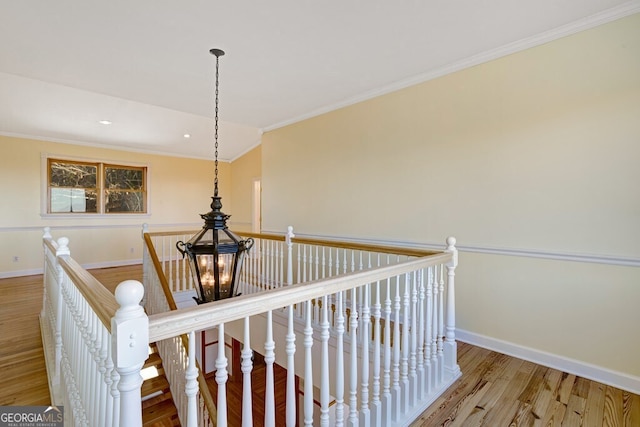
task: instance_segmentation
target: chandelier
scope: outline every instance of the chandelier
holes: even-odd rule
[[[191,238],[188,242],[178,241],[176,247],[183,257],[187,256],[192,276],[196,286],[197,297],[193,297],[197,303],[201,304],[233,297],[239,295],[237,292],[240,273],[244,257],[255,242],[251,238],[243,240],[227,228],[226,222],[230,215],[223,214],[221,198],[218,194],[218,128],[219,90],[219,58],[224,55],[224,51],[217,49],[211,49],[210,53],[216,57],[215,88],[215,167],[214,194],[212,198],[211,211],[205,214],[201,214],[204,224],[203,228]]]

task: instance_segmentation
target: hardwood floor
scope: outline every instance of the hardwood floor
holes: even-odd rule
[[[592,427],[613,426],[640,427],[640,396],[573,375],[464,343],[458,343],[458,359],[463,375],[457,382],[410,426],[414,427],[455,426],[579,426]]]
[[[39,316],[42,307],[43,291],[42,274],[15,278],[0,279],[0,406],[14,406],[47,405],[51,403],[46,372],[40,331]],[[112,291],[122,281],[129,279],[142,280],[142,265],[91,270],[92,274]]]
[[[413,423],[411,427],[454,426],[531,426],[640,427],[640,396],[589,380],[467,344],[459,343],[459,362],[463,375],[456,383]],[[0,406],[21,405],[46,405],[50,403],[38,318],[42,302],[42,275],[14,278],[0,279]],[[142,267],[138,265],[92,270],[92,274],[112,291],[122,281],[128,279],[142,280]]]

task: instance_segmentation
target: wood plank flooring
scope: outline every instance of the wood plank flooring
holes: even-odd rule
[[[580,426],[590,427],[615,426],[640,427],[640,396],[580,377],[464,343],[458,342],[458,359],[463,375],[457,382],[410,426],[414,427],[455,426]]]
[[[459,342],[459,362],[463,375],[456,383],[413,423],[411,427],[454,426],[541,426],[640,427],[640,396],[579,377],[467,344]],[[0,406],[19,405],[46,405],[50,404],[38,318],[42,302],[42,275],[14,278],[0,279]],[[142,280],[142,267],[132,266],[91,270],[92,274],[112,291],[121,281],[129,279]],[[230,412],[240,410],[230,408]]]
[[[43,291],[43,279],[41,275],[0,279],[0,406],[14,406],[47,405],[51,403],[49,392],[40,330],[39,315],[42,307]],[[142,280],[142,265],[91,270],[92,274],[113,292],[116,286],[122,281],[129,279]]]

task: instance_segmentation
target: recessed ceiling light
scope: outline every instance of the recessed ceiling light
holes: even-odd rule
[[[190,138],[191,136],[191,135],[187,133],[182,136],[185,138]]]
[[[105,125],[111,125],[112,123],[111,121],[107,120],[100,120],[98,123]]]

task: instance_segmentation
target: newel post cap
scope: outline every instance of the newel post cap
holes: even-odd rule
[[[445,251],[451,253],[452,255],[452,260],[447,263],[447,267],[452,268],[456,268],[458,264],[458,251],[455,245],[457,242],[456,238],[452,236],[449,236],[446,240],[446,242],[447,246]]]
[[[111,325],[113,341],[113,356],[116,367],[123,368],[143,364],[148,355],[149,334],[148,319],[140,302],[144,294],[144,287],[139,281],[128,280],[119,284],[115,291],[115,298],[120,306],[112,320]]]
[[[57,240],[57,245],[56,256],[69,256],[70,254],[69,243],[69,239],[66,237],[62,237]]]

